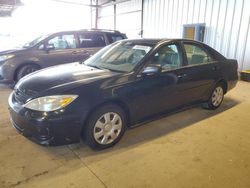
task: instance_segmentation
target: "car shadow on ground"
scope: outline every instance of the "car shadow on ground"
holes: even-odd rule
[[[210,110],[202,109],[199,105],[183,109],[177,112],[171,113],[166,115],[160,119],[149,122],[137,127],[127,130],[124,135],[120,142],[113,147],[103,150],[99,151],[95,151],[90,148],[83,142],[76,144],[69,145],[65,146],[55,147],[43,147],[42,151],[43,150],[53,155],[53,153],[56,154],[67,147],[75,156],[81,160],[87,160],[87,163],[91,163],[100,160],[105,157],[118,154],[124,152],[128,152],[128,150],[132,149],[160,137],[165,136],[173,132],[178,131],[186,127],[191,126],[199,122],[217,115],[226,111],[234,107],[240,103],[240,102],[226,96],[222,104],[218,109],[214,110]]]
[[[160,137],[165,136],[173,132],[178,131],[186,127],[191,126],[203,120],[210,118],[228,110],[239,104],[240,102],[232,98],[225,96],[224,100],[222,104],[218,109],[214,110],[210,110],[202,109],[199,105],[182,109],[177,112],[170,113],[165,115],[159,119],[148,122],[141,125],[141,126],[130,129],[127,130],[124,135],[120,142],[113,147],[103,150],[99,151],[95,151],[91,149],[83,142],[76,144],[68,145],[64,146],[50,147],[38,146],[41,150],[57,157],[61,157],[66,158],[67,161],[72,159],[76,157],[81,158],[87,158],[95,156],[111,155],[116,153],[125,152],[129,149],[132,148],[138,147],[138,145],[144,144]],[[10,92],[8,85],[4,85],[0,84],[0,89]],[[73,152],[75,157],[72,158],[72,155],[67,155],[67,152]],[[71,158],[66,157],[71,156]]]
[[[76,144],[54,147],[45,147],[34,143],[16,132],[16,131],[11,125],[9,118],[7,107],[7,97],[11,91],[9,88],[0,88],[1,92],[0,109],[0,122],[1,126],[0,137],[2,153],[0,164],[0,168],[4,169],[2,175],[0,172],[0,187],[13,187],[24,182],[28,182],[34,178],[41,178],[48,179],[52,176],[60,176],[81,168],[85,168],[86,167],[92,171],[101,163],[105,164],[112,165],[112,161],[117,160],[120,162],[125,158],[128,160],[133,159],[139,155],[143,155],[155,146],[157,143],[160,149],[162,146],[170,146],[165,143],[175,146],[182,144],[185,140],[180,140],[180,134],[170,134],[178,131],[185,133],[184,128],[198,127],[203,131],[201,124],[197,124],[200,122],[216,116],[221,113],[225,113],[230,109],[238,106],[240,102],[229,96],[226,96],[224,101],[218,110],[207,110],[203,109],[199,106],[192,107],[170,114],[168,114],[161,118],[144,124],[138,127],[127,130],[120,142],[113,147],[100,151],[95,151],[91,149],[83,142]],[[24,174],[21,176],[16,175],[16,174]],[[151,147],[145,146],[146,145],[151,145]]]

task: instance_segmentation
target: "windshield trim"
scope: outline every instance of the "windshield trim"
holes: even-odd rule
[[[42,35],[29,42],[26,43],[21,47],[26,48],[30,48],[34,47],[41,42],[50,36],[50,34],[44,34],[46,35]],[[35,44],[32,44],[33,43]]]

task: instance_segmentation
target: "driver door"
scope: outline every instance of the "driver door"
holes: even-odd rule
[[[48,40],[43,49],[44,50],[39,50],[39,55],[38,57],[39,59],[42,63],[44,67],[50,66],[67,63],[78,61],[81,59],[75,54],[76,48],[76,39],[74,34],[61,34],[63,35],[58,35]],[[54,49],[46,50],[45,46],[48,45],[46,44],[54,46]]]
[[[166,110],[174,108],[183,104],[183,97],[181,92],[183,84],[186,80],[182,76],[179,69],[182,67],[182,51],[180,46],[177,42],[172,44],[167,44],[160,47],[150,60],[149,60],[147,64],[157,64],[162,66],[162,71],[159,73],[151,75],[145,75],[141,74],[135,83],[133,95],[131,95],[134,104],[133,112],[138,121],[142,121],[153,115],[161,112]]]

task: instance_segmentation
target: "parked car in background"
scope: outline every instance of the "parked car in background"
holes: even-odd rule
[[[238,79],[237,66],[237,61],[226,58],[210,47],[202,43],[183,39],[161,40],[153,39],[149,40],[143,39],[137,40],[127,40],[119,41],[104,48],[83,63],[73,63],[53,67],[38,71],[23,78],[16,86],[9,98],[10,114],[13,126],[25,136],[30,138],[38,143],[46,145],[57,145],[78,142],[82,137],[89,146],[95,149],[103,149],[111,146],[118,142],[126,129],[137,125],[162,114],[190,104],[202,103],[205,108],[212,109],[218,108],[222,102],[225,94],[236,85]]]
[[[0,52],[0,83],[11,83],[15,82],[19,80],[26,75],[37,70],[47,67],[60,64],[86,60],[90,56],[97,52],[101,48],[114,42],[119,40],[126,39],[126,35],[119,32],[120,31],[106,30],[82,30],[78,31],[66,31],[42,36],[24,45],[21,49],[17,49]]]

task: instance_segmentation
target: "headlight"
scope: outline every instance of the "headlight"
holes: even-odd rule
[[[0,61],[4,61],[13,57],[15,56],[12,54],[7,54],[9,55],[4,55],[0,56]]]
[[[34,110],[39,111],[47,112],[52,111],[54,111],[62,108],[68,105],[78,97],[78,95],[58,95],[54,96],[50,96],[42,97],[35,99],[32,100],[23,105],[23,107]]]

